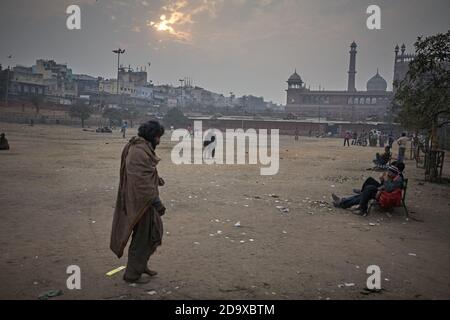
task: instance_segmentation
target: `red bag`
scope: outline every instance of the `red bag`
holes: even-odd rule
[[[397,189],[392,192],[390,192],[382,191],[378,200],[379,203],[381,208],[385,209],[389,209],[395,207],[401,206],[402,202],[402,191],[401,189]]]

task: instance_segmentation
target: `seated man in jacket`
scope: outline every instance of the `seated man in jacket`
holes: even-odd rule
[[[376,157],[373,161],[374,164],[378,167],[382,167],[388,164],[391,159],[392,155],[389,146],[386,146],[385,149],[384,153],[380,155],[379,153],[376,153]]]
[[[404,168],[403,163],[394,163],[398,166],[390,165],[380,178],[380,182],[379,182],[372,178],[368,178],[364,183],[361,190],[353,190],[356,194],[352,196],[341,198],[332,193],[334,207],[344,208],[344,209],[359,205],[357,214],[365,216],[367,214],[368,204],[371,199],[378,199],[383,191],[384,192],[390,193],[403,188],[404,178],[402,172]]]

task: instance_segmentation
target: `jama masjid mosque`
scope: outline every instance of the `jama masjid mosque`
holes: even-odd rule
[[[346,91],[340,91],[310,90],[303,81],[299,74],[295,71],[288,80],[287,99],[286,112],[294,114],[301,117],[320,118],[329,120],[362,121],[372,120],[380,122],[386,120],[386,116],[390,109],[391,102],[393,95],[393,91],[387,91],[387,82],[378,72],[367,82],[366,91],[357,91],[355,86],[356,82],[356,66],[357,46],[354,41],[350,47],[350,59],[348,75],[348,86]],[[400,54],[398,44],[395,49],[394,80],[398,80],[405,75],[409,61],[415,57],[413,55],[405,54],[406,46],[402,45]]]

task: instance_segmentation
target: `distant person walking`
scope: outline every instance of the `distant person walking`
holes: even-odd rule
[[[350,146],[350,140],[352,137],[350,132],[348,131],[347,131],[344,136],[344,146],[345,148],[346,143],[349,148]]]
[[[357,144],[358,134],[356,131],[354,133],[353,131],[352,138],[352,143],[350,144],[355,145]]]
[[[6,138],[5,134],[3,133],[1,133],[0,138],[0,150],[9,150],[10,148],[8,141]]]
[[[215,153],[217,144],[215,135],[214,137],[213,135],[210,140],[204,141],[203,145],[204,155],[207,158],[215,158]]]
[[[409,139],[406,135],[406,133],[402,133],[402,136],[397,140],[398,146],[399,144],[399,149],[397,161],[401,163],[404,162],[407,146]]]
[[[126,137],[126,132],[128,127],[128,123],[126,121],[124,122],[123,123],[121,127],[121,131],[123,135],[124,140]]]
[[[383,147],[384,149],[385,145],[385,137],[384,133],[381,132],[379,138],[379,143],[380,147]]]
[[[394,137],[392,132],[390,132],[388,136],[388,144],[391,149],[392,149],[393,143],[394,141]]]

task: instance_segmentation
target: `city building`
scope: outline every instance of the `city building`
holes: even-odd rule
[[[356,86],[356,68],[357,46],[354,41],[350,47],[350,59],[347,86],[347,90],[343,91],[317,90],[310,90],[299,74],[295,71],[288,80],[287,99],[286,112],[294,114],[300,117],[310,117],[334,120],[359,121],[384,121],[389,111],[393,95],[393,92],[387,90],[387,83],[377,70],[375,75],[370,79],[367,82],[365,91],[357,91]]]

